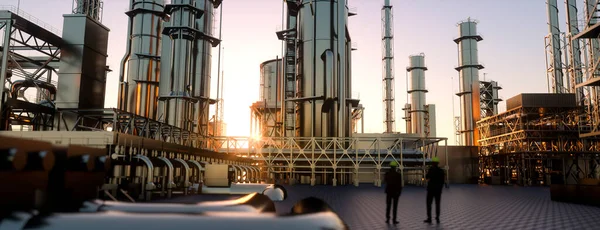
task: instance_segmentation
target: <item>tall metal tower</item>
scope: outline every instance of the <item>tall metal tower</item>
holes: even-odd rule
[[[566,43],[566,38],[564,34],[560,32],[558,18],[557,0],[546,0],[547,8],[548,24],[549,34],[545,37],[546,57],[547,75],[549,87],[549,92],[556,93],[568,93],[570,90],[570,81],[564,82],[564,74],[563,70],[564,64],[569,61],[565,56],[565,63],[562,58],[564,46]]]
[[[385,129],[383,133],[390,133],[394,132],[394,93],[394,71],[393,67],[394,65],[393,34],[393,17],[391,0],[384,0],[384,4],[382,8],[382,46],[383,54],[382,52],[383,72],[383,88],[384,118]]]
[[[480,91],[479,74],[479,70],[485,68],[478,61],[478,42],[484,39],[477,33],[477,22],[470,19],[459,23],[459,37],[453,41],[458,44],[459,50],[459,66],[455,68],[459,73],[459,93],[456,95],[460,97],[461,117],[462,120],[460,133],[462,137],[462,143],[467,146],[472,146],[477,145],[478,135],[475,129],[475,122],[480,119],[480,99],[479,95]]]
[[[576,4],[576,0],[566,0],[565,3],[567,11],[566,16],[567,26],[567,30],[568,52],[568,56],[571,61],[567,72],[569,81],[571,84],[571,92],[575,92],[578,103],[581,107],[586,105],[586,100],[588,93],[588,89],[584,87],[580,87],[576,89],[576,85],[577,85],[583,82],[583,63],[581,57],[582,53],[581,44],[581,40],[572,40],[572,37],[579,33],[579,25],[577,16],[578,12]]]
[[[409,61],[410,65],[406,68],[410,75],[410,84],[407,93],[409,93],[411,102],[409,111],[411,123],[411,133],[425,135],[428,124],[426,119],[428,111],[426,108],[426,94],[427,92],[425,84],[425,71],[427,71],[427,67],[425,65],[425,57],[423,53],[409,56]]]

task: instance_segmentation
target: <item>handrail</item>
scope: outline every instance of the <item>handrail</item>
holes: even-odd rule
[[[20,9],[16,8],[15,6],[9,5],[0,5],[0,10],[7,10],[43,28],[59,36],[62,36],[62,31],[57,29],[56,28],[33,16]]]

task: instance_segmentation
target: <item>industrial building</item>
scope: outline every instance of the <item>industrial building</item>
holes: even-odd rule
[[[2,37],[0,80],[7,89],[2,93],[0,135],[48,141],[54,144],[78,144],[103,149],[116,163],[103,189],[115,193],[126,184],[137,199],[149,199],[152,193],[161,194],[184,193],[191,187],[186,181],[201,182],[203,168],[208,164],[230,164],[238,175],[256,174],[238,181],[283,181],[287,183],[342,185],[368,183],[381,186],[383,174],[393,160],[398,162],[408,184],[422,185],[424,174],[432,156],[440,157],[450,183],[477,183],[537,185],[557,183],[551,175],[562,175],[561,183],[574,183],[583,178],[600,176],[599,142],[600,124],[597,87],[599,23],[595,19],[597,2],[586,0],[587,23],[579,33],[576,1],[565,1],[569,17],[567,34],[559,32],[556,0],[548,0],[550,30],[547,38],[549,94],[521,94],[508,100],[506,112],[500,113],[498,107],[500,85],[495,80],[480,80],[480,70],[484,68],[478,57],[478,45],[483,39],[477,32],[478,21],[470,19],[457,23],[458,73],[460,116],[454,117],[460,145],[447,147],[447,137],[438,137],[436,130],[436,105],[427,102],[426,82],[439,76],[424,76],[428,69],[424,53],[408,56],[407,69],[409,100],[404,103],[405,134],[396,130],[394,53],[393,8],[390,0],[384,0],[382,8],[382,71],[383,133],[365,133],[365,111],[368,106],[352,96],[352,35],[347,18],[357,16],[346,0],[328,1],[286,1],[283,13],[285,27],[273,34],[284,44],[282,55],[275,54],[252,71],[260,71],[259,98],[250,106],[249,137],[232,137],[224,134],[222,74],[211,76],[214,62],[221,63],[221,36],[215,27],[216,16],[223,17],[221,0],[213,0],[131,1],[127,14],[129,18],[125,54],[119,67],[110,67],[106,63],[109,29],[101,23],[102,1],[75,1],[72,13],[64,16],[63,32],[38,24],[14,8],[0,10],[0,22]],[[118,108],[105,109],[106,72],[119,71]],[[33,100],[24,95],[27,88],[39,95]],[[218,81],[217,89],[211,89],[211,83]],[[210,98],[213,91],[217,92],[217,98]]]

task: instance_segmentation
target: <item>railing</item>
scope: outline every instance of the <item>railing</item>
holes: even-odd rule
[[[381,152],[385,154],[388,151],[401,151],[410,149],[415,150],[425,147],[435,145],[442,141],[448,140],[445,138],[424,138],[412,136],[399,136],[389,137],[350,137],[346,138],[326,137],[222,137],[206,137],[206,141],[212,150],[216,152],[231,153],[245,155],[251,157],[257,154],[271,152],[276,154],[286,152],[305,153],[314,152],[318,153],[325,152],[339,153],[374,152]]]
[[[57,29],[49,24],[48,24],[37,18],[21,10],[16,8],[15,6],[1,5],[0,6],[0,10],[7,10],[13,13],[18,15],[23,18],[47,30],[59,36],[62,36],[62,31]]]

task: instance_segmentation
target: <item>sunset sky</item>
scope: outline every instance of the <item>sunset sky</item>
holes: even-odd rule
[[[405,71],[409,55],[423,53],[429,69],[426,73],[427,104],[436,104],[437,136],[449,138],[449,144],[454,143],[453,116],[459,113],[458,99],[454,94],[458,89],[458,73],[454,69],[458,62],[457,46],[452,40],[458,36],[457,23],[470,17],[479,21],[478,32],[485,39],[479,43],[479,60],[486,68],[479,73],[487,73],[486,78],[496,80],[503,88],[499,93],[504,100],[523,92],[547,92],[545,68],[544,37],[548,32],[545,0],[540,0],[393,0],[395,44],[396,131],[405,132],[402,107],[407,100]],[[249,132],[249,106],[258,99],[259,79],[259,64],[281,54],[281,44],[274,33],[281,25],[282,2],[278,0],[223,0],[223,32],[225,91],[225,119],[228,124],[228,135],[247,136]],[[357,9],[358,15],[349,19],[350,35],[358,50],[352,53],[353,97],[358,98],[365,107],[365,131],[371,133],[383,132],[381,41],[381,8],[384,0],[350,0],[349,5]],[[119,63],[125,52],[128,18],[124,13],[128,8],[129,0],[104,0],[103,24],[110,28],[108,65],[115,71],[108,74],[106,107],[116,107]],[[62,29],[62,15],[70,13],[73,0],[20,0],[20,9],[59,29]],[[564,29],[564,1],[559,0],[560,22]],[[216,48],[213,57],[213,85],[216,85]],[[17,5],[19,0],[2,0],[1,5]],[[505,103],[500,103],[500,111],[505,111]],[[455,101],[455,112],[452,111],[452,97]],[[211,92],[216,94],[216,87]]]

